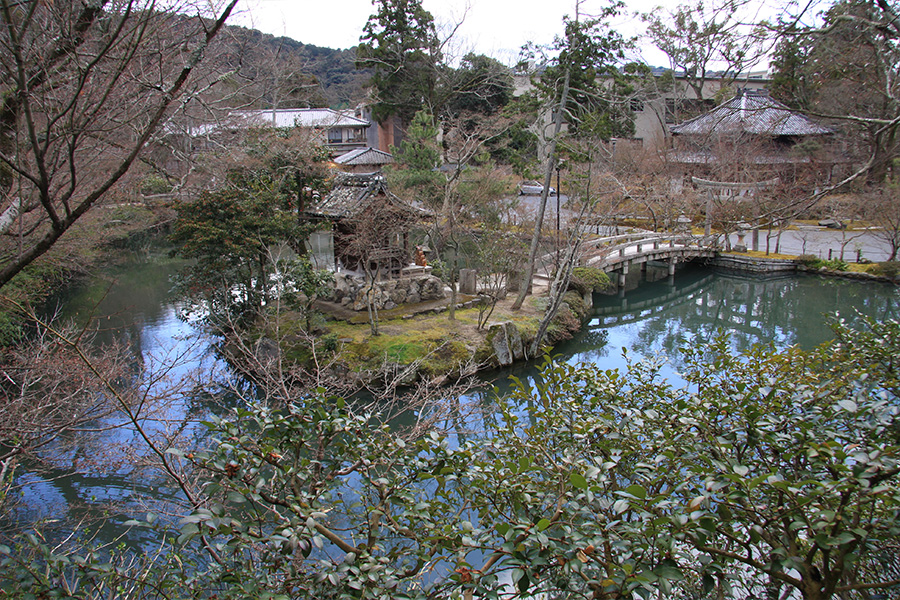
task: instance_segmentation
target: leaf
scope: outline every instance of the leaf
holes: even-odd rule
[[[580,489],[587,489],[588,483],[584,476],[578,473],[570,473],[570,481],[573,486]]]
[[[244,495],[238,492],[234,491],[228,491],[226,495],[227,501],[231,503],[238,504],[246,502],[246,499]]]
[[[733,467],[733,471],[738,475],[742,477],[746,476],[749,472],[749,468],[747,466],[741,465],[736,465]]]
[[[828,540],[830,545],[837,546],[847,544],[856,541],[855,536],[848,532],[844,532]]]
[[[654,570],[655,573],[658,577],[672,581],[681,581],[684,577],[680,570],[670,565],[663,565]]]
[[[851,413],[855,413],[858,411],[858,407],[857,403],[853,401],[848,399],[838,401],[838,406]]]
[[[702,587],[704,595],[709,594],[715,587],[716,583],[714,578],[708,573],[704,573],[702,577]]]
[[[551,525],[551,521],[550,520],[546,518],[541,518],[536,525],[538,531],[541,532],[545,530]]]
[[[196,523],[188,523],[181,528],[181,534],[178,536],[177,541],[178,544],[183,544],[192,539],[195,535],[199,534],[199,529]]]
[[[529,588],[530,584],[529,578],[527,573],[523,571],[523,573],[520,579],[518,579],[517,588],[521,594],[525,594]]]
[[[629,494],[634,497],[642,500],[646,499],[647,493],[646,488],[636,484],[627,487],[625,491]]]

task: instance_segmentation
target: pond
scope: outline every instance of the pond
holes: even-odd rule
[[[667,357],[662,374],[670,380],[678,380],[678,348],[687,343],[705,342],[725,331],[737,352],[757,343],[770,343],[777,347],[795,344],[808,349],[832,337],[828,322],[832,314],[851,320],[863,314],[881,319],[900,316],[900,295],[896,286],[814,276],[762,278],[715,271],[688,264],[673,277],[651,266],[646,273],[633,272],[624,291],[611,295],[595,295],[593,314],[581,333],[554,349],[558,360],[592,362],[605,369],[625,367],[627,361],[649,357]],[[168,403],[147,422],[160,431],[177,428],[186,446],[199,442],[205,430],[199,421],[220,405],[192,392],[190,376],[199,365],[224,377],[230,376],[210,350],[211,341],[179,316],[182,308],[170,295],[171,279],[182,264],[163,256],[140,256],[108,271],[102,279],[69,291],[62,301],[62,317],[91,321],[101,340],[126,339],[131,349],[136,371],[156,380],[152,385],[167,393]],[[97,432],[79,439],[54,458],[52,469],[20,472],[21,502],[13,517],[21,523],[45,520],[85,519],[98,514],[97,507],[102,505],[100,539],[115,539],[125,521],[147,509],[143,501],[150,495],[157,500],[176,499],[179,493],[133,468],[140,446],[129,429],[99,427]],[[525,379],[534,376],[535,365],[526,365],[485,375],[502,393],[511,374]]]
[[[644,274],[636,270],[630,273],[624,289],[612,294],[595,294],[591,315],[580,332],[554,349],[554,358],[571,362],[589,362],[605,369],[624,369],[629,361],[651,358],[665,360],[661,373],[668,381],[680,382],[678,349],[686,345],[708,342],[716,336],[726,334],[734,351],[741,352],[756,344],[771,344],[778,349],[794,344],[806,350],[834,338],[830,323],[837,316],[851,323],[863,315],[879,319],[900,318],[900,289],[895,285],[803,274],[772,277],[763,277],[719,270],[690,264],[680,267],[675,277],[669,277],[664,266],[650,266]],[[504,380],[510,375],[528,379],[536,372],[534,366],[517,366],[492,375],[501,391],[506,387]]]

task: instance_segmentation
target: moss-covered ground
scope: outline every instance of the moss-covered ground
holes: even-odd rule
[[[479,312],[477,308],[456,309],[453,321],[449,317],[449,312],[411,314],[402,308],[389,311],[381,311],[378,323],[378,335],[373,335],[367,313],[363,312],[349,319],[329,319],[322,325],[327,334],[336,338],[341,361],[354,372],[378,367],[386,362],[405,365],[418,362],[420,371],[426,375],[454,374],[468,367],[472,360],[484,355],[488,327],[478,329]],[[511,311],[512,297],[498,303],[488,324],[510,321],[516,324],[525,337],[535,334],[541,311],[542,298],[532,296],[519,311]]]

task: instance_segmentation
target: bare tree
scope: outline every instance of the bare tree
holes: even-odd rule
[[[25,267],[43,255],[85,214],[122,180],[155,132],[164,127],[167,118],[194,85],[202,85],[196,73],[206,51],[238,2],[231,0],[210,6],[202,3],[177,2],[160,11],[152,0],[111,0],[96,3],[48,2],[37,0],[0,0],[0,173],[0,233],[5,237],[1,249],[0,287],[6,284]]]
[[[523,241],[515,234],[502,231],[500,227],[487,225],[475,239],[477,244],[480,276],[478,329],[484,329],[492,315],[498,301],[506,296],[510,278],[515,276],[521,269],[524,260],[526,247]]]
[[[451,291],[451,297],[448,312],[449,321],[455,320],[455,311],[458,295],[457,281],[460,267],[461,239],[464,235],[460,228],[475,203],[492,204],[505,189],[501,186],[476,190],[465,181],[462,174],[474,172],[476,157],[482,152],[485,145],[505,130],[509,123],[508,119],[498,114],[484,115],[469,111],[459,111],[455,114],[445,116],[442,121],[444,154],[443,200],[437,226],[432,232],[432,238],[439,241],[450,250],[447,278]],[[469,194],[475,190],[482,194]]]
[[[900,185],[892,185],[888,184],[869,193],[864,204],[867,210],[866,218],[879,229],[874,230],[874,234],[888,245],[890,250],[888,261],[895,261],[900,250]]]
[[[387,194],[372,202],[350,222],[346,223],[347,233],[341,246],[338,250],[345,264],[365,273],[365,296],[369,319],[371,335],[379,335],[378,327],[377,282],[383,276],[399,270],[406,264],[409,258],[404,238],[405,234],[422,214],[405,205],[397,199]]]
[[[845,152],[854,161],[853,170],[802,202],[808,206],[828,194],[861,177],[872,185],[879,185],[897,169],[893,163],[900,150],[900,16],[896,2],[886,0],[837,1],[821,13],[815,13],[818,3],[786,3],[778,24],[772,27],[779,44],[775,76],[779,85],[774,92],[801,99],[814,116],[831,120],[845,130]]]
[[[711,91],[707,87],[708,81],[715,76],[719,81],[719,88],[727,88],[737,81],[745,71],[758,63],[763,54],[761,47],[761,38],[753,32],[753,27],[741,22],[739,12],[750,3],[745,0],[714,0],[711,5],[699,0],[694,4],[681,4],[673,12],[659,8],[641,17],[648,25],[648,36],[653,43],[668,56],[672,69],[684,77],[693,94],[695,100],[701,103],[710,99]]]

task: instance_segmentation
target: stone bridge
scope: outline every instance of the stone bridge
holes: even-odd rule
[[[699,258],[713,258],[719,249],[716,236],[696,236],[681,234],[661,234],[649,232],[604,237],[588,240],[582,243],[579,264],[596,268],[608,273],[615,272],[619,275],[618,282],[620,286],[624,285],[624,279],[632,264],[639,265],[645,270],[647,262],[656,261],[668,263],[670,275],[674,274],[676,264]]]

